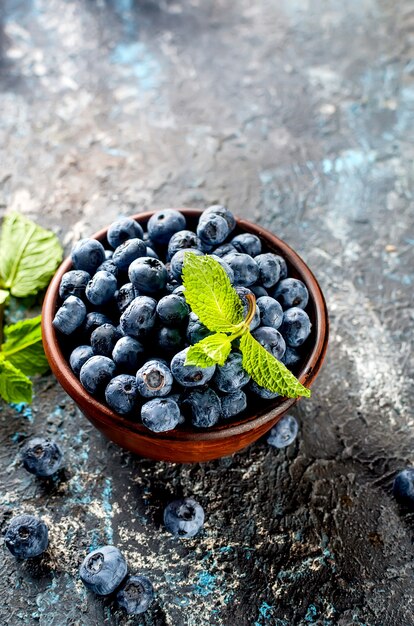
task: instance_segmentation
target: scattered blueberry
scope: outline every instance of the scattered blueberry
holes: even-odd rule
[[[182,406],[190,411],[191,415],[192,425],[198,428],[207,428],[216,424],[221,415],[221,406],[220,399],[216,393],[209,387],[205,387],[198,389],[193,389],[188,392],[183,399]]]
[[[150,329],[154,326],[156,318],[156,307],[157,303],[154,299],[147,296],[137,296],[130,304],[121,315],[120,324],[122,331],[125,335],[130,335],[138,339],[144,337]]]
[[[303,282],[298,279],[291,278],[287,278],[280,281],[273,292],[272,296],[280,302],[284,310],[293,307],[299,307],[303,309],[305,308],[308,302],[309,295],[306,287]]]
[[[135,373],[140,362],[142,362],[144,351],[143,345],[138,341],[132,337],[128,336],[122,336],[116,343],[112,352],[112,358],[119,370],[123,370],[127,372]]]
[[[132,262],[139,258],[145,257],[146,251],[146,244],[140,239],[134,238],[136,239],[128,239],[117,247],[114,252],[112,259],[117,266],[119,270],[127,270]]]
[[[69,361],[72,370],[76,376],[79,376],[81,368],[86,361],[94,355],[91,345],[80,345],[73,350],[70,356]]]
[[[66,335],[72,334],[76,330],[83,324],[86,316],[86,308],[84,303],[77,296],[68,296],[57,311],[52,323],[57,330]]]
[[[55,441],[39,437],[34,437],[26,443],[22,451],[22,460],[24,468],[29,472],[39,477],[48,477],[56,473],[60,468],[62,464],[63,454],[61,448]]]
[[[151,582],[147,577],[139,575],[133,575],[128,578],[122,587],[118,592],[116,597],[119,605],[126,610],[127,614],[134,615],[142,614],[148,609],[154,598],[154,590]]]
[[[223,366],[217,365],[215,374],[213,380],[214,383],[219,390],[225,393],[232,393],[247,384],[250,379],[250,375],[242,368],[242,355],[236,352],[232,352],[227,359]]]
[[[260,255],[262,247],[260,238],[255,235],[250,233],[243,233],[236,236],[231,240],[231,244],[235,247],[238,252],[247,254],[253,257]]]
[[[113,410],[122,415],[128,414],[135,408],[138,397],[138,392],[135,377],[127,374],[122,374],[113,378],[106,387],[105,394],[106,401]]]
[[[114,274],[104,270],[97,271],[88,284],[86,288],[86,296],[90,303],[99,306],[109,301],[114,295],[117,289],[117,280]],[[109,263],[113,263],[110,260]]]
[[[196,535],[202,529],[204,522],[204,511],[200,504],[192,498],[183,498],[185,499],[175,500],[167,505],[164,511],[164,524],[167,530],[175,536],[186,538],[190,538]]]
[[[59,289],[59,295],[62,300],[64,300],[70,296],[75,296],[84,300],[86,287],[91,278],[90,274],[82,270],[73,270],[65,273],[62,278]]]
[[[145,294],[150,294],[158,292],[165,288],[168,278],[167,270],[165,266],[160,260],[149,257],[143,257],[132,262],[128,271],[129,279],[137,290]]]
[[[48,527],[42,520],[31,515],[24,514],[13,518],[7,528],[5,536],[5,544],[12,554],[17,558],[26,559],[36,557],[43,553],[47,549],[48,543]]]
[[[242,389],[238,389],[232,393],[224,395],[220,398],[221,402],[221,407],[222,417],[226,419],[233,417],[239,414],[245,410],[247,406],[247,400],[245,392]]]
[[[167,396],[171,390],[173,382],[173,377],[171,371],[164,362],[156,359],[153,359],[148,361],[137,371],[136,380],[138,392],[144,397],[148,398],[161,397]]]
[[[296,348],[303,344],[309,336],[311,331],[311,323],[309,317],[305,311],[298,307],[293,307],[286,310],[283,315],[283,322],[280,328],[280,331],[283,335],[287,344],[292,347]]]
[[[81,579],[85,586],[97,595],[108,595],[114,592],[126,577],[127,573],[127,565],[125,559],[119,549],[113,546],[107,545],[93,551],[88,554],[80,566],[79,573]]]
[[[277,448],[283,448],[289,446],[295,439],[298,433],[298,423],[294,416],[286,415],[280,419],[278,423],[272,428],[268,437],[267,442],[271,445]]]
[[[285,341],[280,332],[274,328],[265,326],[261,326],[252,332],[252,336],[269,352],[277,359],[279,360],[283,357],[286,347]]]
[[[133,239],[143,239],[143,230],[140,224],[131,218],[122,218],[117,220],[110,225],[107,232],[108,243],[115,249],[122,245],[125,241]]]
[[[105,252],[104,248],[100,242],[94,239],[82,239],[74,245],[71,255],[72,262],[75,269],[85,271],[92,275],[95,271],[105,260]]]
[[[414,510],[414,468],[410,467],[399,472],[396,476],[393,483],[393,493],[395,498],[403,505],[412,510]]]
[[[263,326],[269,326],[278,329],[282,323],[283,319],[283,310],[281,305],[278,301],[273,298],[269,296],[262,296],[257,299],[256,303],[258,308],[260,312],[260,321]]]
[[[186,219],[181,213],[173,209],[167,209],[156,213],[149,219],[147,227],[150,239],[154,242],[161,245],[166,245],[174,234],[185,229],[186,227]]]
[[[103,391],[110,380],[114,375],[116,368],[115,363],[108,357],[98,355],[90,358],[82,367],[80,371],[80,381],[84,388],[90,393],[94,395]]]
[[[141,418],[144,425],[153,432],[164,432],[174,429],[181,420],[181,415],[179,406],[172,398],[159,398],[157,397],[143,404],[141,410]]]
[[[189,366],[184,365],[189,347],[175,354],[171,362],[171,372],[178,383],[185,387],[193,387],[203,385],[207,383],[211,379],[214,374],[216,367],[215,365],[203,368],[198,366],[188,365]]]

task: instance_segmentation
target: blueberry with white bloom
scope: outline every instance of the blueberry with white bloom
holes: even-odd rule
[[[115,373],[116,367],[115,363],[108,357],[98,355],[90,358],[82,367],[80,371],[80,381],[84,388],[90,393],[94,395],[103,391]]]
[[[30,473],[42,478],[51,476],[57,472],[62,466],[63,454],[59,445],[53,440],[40,437],[34,437],[25,443],[21,456],[24,468]]]
[[[112,379],[108,384],[105,391],[105,399],[109,406],[116,412],[122,415],[130,413],[135,407],[139,396],[136,384],[135,377],[127,374],[120,374]]]
[[[86,287],[91,278],[90,274],[82,270],[71,270],[64,274],[61,280],[59,288],[59,295],[63,301],[71,295],[72,295],[84,300]]]
[[[182,406],[188,409],[191,414],[192,425],[198,428],[208,428],[216,424],[221,416],[221,406],[220,399],[216,393],[210,387],[205,387],[198,389],[192,389],[187,392],[182,401]]]
[[[134,575],[129,577],[118,592],[116,597],[119,605],[130,615],[138,615],[143,613],[148,609],[154,598],[154,591],[152,583],[147,577],[140,575]]]
[[[234,215],[225,207],[221,205],[212,205],[205,209],[202,213],[199,219],[200,222],[208,221],[213,215],[217,215],[225,219],[228,226],[229,232],[233,231],[236,225],[236,221]]]
[[[144,425],[150,430],[154,432],[164,432],[174,429],[181,421],[181,413],[178,405],[172,398],[161,398],[157,397],[143,404],[141,408],[141,418]]]
[[[132,262],[128,270],[128,276],[135,289],[144,294],[151,294],[159,292],[165,288],[168,280],[168,273],[166,267],[160,260],[149,257],[142,257]]]
[[[107,545],[94,550],[87,555],[83,561],[79,569],[79,574],[81,579],[85,586],[97,595],[108,595],[114,592],[123,581],[127,574],[127,566],[126,561],[119,549],[114,546]]]
[[[69,335],[76,331],[83,323],[86,317],[86,308],[84,303],[77,296],[68,296],[56,313],[52,323],[55,329],[66,335]]]
[[[115,221],[109,226],[107,233],[107,238],[110,245],[115,249],[126,241],[132,239],[143,239],[143,230],[140,224],[134,220],[126,217]]]
[[[127,271],[132,262],[139,258],[146,256],[146,245],[141,239],[135,238],[127,240],[116,248],[113,255],[112,260],[117,266],[119,270]]]
[[[287,415],[280,419],[278,423],[272,428],[268,437],[267,442],[271,445],[277,448],[283,448],[289,446],[295,439],[298,433],[298,423],[295,417]]]
[[[219,215],[215,214],[211,214],[205,219],[199,221],[197,228],[197,235],[203,243],[214,246],[223,243],[228,236],[230,232],[227,221]]]
[[[166,245],[174,234],[185,229],[186,227],[186,220],[183,214],[173,209],[167,209],[162,211],[157,212],[152,215],[148,222],[147,228],[150,239],[154,242],[161,245]]]
[[[280,332],[272,327],[262,326],[252,332],[252,336],[271,354],[277,359],[280,360],[283,356],[286,348],[286,344],[284,339]]]
[[[156,308],[157,304],[156,300],[147,296],[137,296],[122,313],[120,320],[120,326],[123,334],[139,339],[145,336],[154,326],[156,319]]]
[[[239,414],[245,410],[247,406],[247,400],[245,392],[241,389],[237,389],[237,390],[231,393],[223,395],[220,399],[221,403],[221,407],[222,417],[226,419],[233,417]]]
[[[142,362],[144,353],[144,347],[139,341],[129,336],[122,336],[116,343],[112,352],[112,358],[119,370],[132,373],[137,371],[140,362]]]
[[[262,325],[272,327],[277,329],[281,326],[283,319],[283,310],[281,305],[278,301],[273,298],[269,296],[262,296],[257,299],[256,303],[258,308],[260,312],[260,320]]]
[[[85,271],[92,275],[96,270],[105,260],[105,252],[104,248],[100,242],[94,239],[82,239],[74,245],[71,255],[72,262],[75,269]]]
[[[204,385],[211,379],[214,374],[216,367],[215,365],[203,367],[192,365],[184,365],[189,348],[186,348],[175,355],[171,362],[171,372],[178,383],[185,387],[192,387]]]
[[[13,518],[7,528],[5,536],[5,545],[16,558],[26,559],[36,557],[43,553],[48,548],[48,528],[44,521],[32,515],[23,514]]]
[[[117,289],[117,279],[115,275],[105,270],[101,270],[96,272],[86,287],[86,297],[88,298],[89,302],[96,306],[102,305],[110,300],[114,295]]]
[[[286,310],[283,315],[283,320],[280,331],[284,337],[287,344],[294,348],[301,346],[309,336],[311,332],[311,323],[309,317],[305,311],[298,307],[293,307]]]
[[[309,298],[309,294],[306,286],[301,280],[293,278],[287,278],[279,282],[271,295],[280,302],[284,310],[294,307],[305,309]]]
[[[232,239],[230,243],[235,247],[238,252],[246,254],[252,257],[257,257],[255,256],[260,255],[262,246],[261,241],[256,235],[249,233],[243,233],[236,236]]]
[[[75,348],[72,352],[69,359],[70,366],[75,375],[79,376],[81,368],[86,361],[94,355],[91,345],[82,345]]]
[[[164,511],[164,524],[167,530],[175,536],[183,538],[190,538],[196,535],[203,527],[205,518],[203,509],[199,503],[192,498],[185,498],[171,502],[167,505]]]
[[[153,359],[148,361],[137,371],[136,380],[138,392],[144,397],[148,398],[161,397],[167,396],[171,392],[173,381],[173,377],[171,372],[167,365],[162,361],[158,359]]]

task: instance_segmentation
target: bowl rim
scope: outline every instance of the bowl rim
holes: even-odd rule
[[[260,407],[259,413],[228,423],[221,423],[207,429],[193,430],[180,428],[160,433],[154,433],[138,422],[119,415],[89,394],[72,371],[60,347],[57,334],[52,324],[59,296],[59,286],[63,274],[71,269],[72,263],[69,255],[60,265],[50,283],[44,299],[42,311],[42,336],[44,349],[52,371],[60,384],[84,412],[92,411],[95,422],[99,421],[105,426],[143,436],[147,439],[155,439],[160,445],[163,439],[167,442],[204,441],[218,440],[240,435],[275,419],[278,415],[282,415],[292,407],[300,398],[278,398],[269,402],[269,406]],[[265,241],[268,248],[280,253],[305,283],[314,304],[315,314],[316,338],[312,349],[297,376],[301,383],[307,387],[311,387],[319,372],[326,354],[329,336],[329,322],[327,308],[323,293],[313,273],[302,259],[288,244],[266,229],[243,218],[236,218],[237,228],[252,233]],[[160,210],[152,210],[129,216],[144,225],[151,216]],[[202,213],[202,209],[188,208],[176,208],[187,217],[195,218]],[[100,240],[106,238],[108,227],[104,227],[89,237]]]

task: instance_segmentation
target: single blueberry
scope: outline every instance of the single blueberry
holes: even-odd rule
[[[90,341],[90,337],[93,331],[100,326],[104,324],[111,323],[111,319],[107,316],[100,312],[92,311],[86,315],[85,323],[82,328],[83,333],[85,340]]]
[[[232,253],[237,252],[236,248],[231,244],[230,243],[226,243],[221,245],[214,249],[214,255],[219,257],[222,258],[228,254]]]
[[[7,528],[5,536],[5,544],[12,554],[17,558],[26,559],[36,557],[43,553],[47,549],[48,543],[48,528],[44,521],[34,516],[24,514],[13,518]]]
[[[83,239],[76,243],[72,250],[71,257],[73,265],[76,270],[82,270],[87,272],[92,275],[95,271],[105,260],[105,252],[104,248],[100,242],[94,239]]]
[[[270,353],[277,359],[279,360],[283,357],[286,347],[285,341],[283,337],[278,330],[277,330],[272,327],[262,326],[252,332],[252,336]]]
[[[52,323],[55,329],[66,335],[72,334],[76,330],[83,324],[86,316],[86,308],[84,303],[77,296],[68,296],[56,313]]]
[[[304,343],[309,336],[311,331],[311,323],[309,317],[305,311],[298,307],[293,307],[286,310],[283,315],[283,320],[280,331],[285,339],[286,344],[294,348],[298,347]]]
[[[112,358],[119,370],[128,372],[135,373],[143,357],[144,349],[143,345],[135,339],[129,336],[122,336],[116,343],[113,349]]]
[[[200,220],[197,229],[197,235],[203,243],[213,246],[223,243],[230,233],[230,231],[227,222],[224,217],[216,214],[211,214],[205,220]]]
[[[94,354],[105,356],[110,358],[117,342],[121,338],[121,334],[118,329],[111,324],[104,324],[97,328],[92,332],[90,340],[92,349]]]
[[[144,613],[149,607],[153,600],[154,596],[154,590],[151,581],[146,577],[139,574],[128,577],[122,588],[118,592],[116,597],[119,605],[126,610],[127,614],[132,615],[136,615]]]
[[[283,319],[283,311],[282,307],[278,301],[273,298],[269,296],[262,296],[257,299],[256,303],[260,313],[260,322],[262,326],[268,326],[273,328],[278,329],[282,323]]]
[[[127,271],[132,262],[141,257],[145,257],[146,251],[146,245],[141,239],[133,238],[135,239],[130,239],[121,244],[115,249],[112,259],[119,269],[119,270]]]
[[[127,573],[127,565],[124,557],[117,547],[106,545],[91,552],[86,556],[79,569],[79,574],[81,579],[85,586],[97,595],[108,595],[114,592],[126,577]]]
[[[179,406],[173,399],[167,398],[159,398],[157,397],[143,404],[141,410],[141,418],[144,425],[153,432],[164,432],[174,429],[181,420],[181,415]]]
[[[172,293],[178,295],[184,299],[185,299],[185,293],[184,295],[185,289],[183,285],[178,285],[177,288],[176,286],[172,292]]]
[[[210,219],[212,215],[217,215],[225,219],[228,226],[229,232],[233,231],[236,225],[236,221],[234,215],[225,207],[221,205],[212,205],[205,209],[198,220],[201,222]]]
[[[108,357],[98,355],[90,358],[82,367],[80,371],[80,381],[83,386],[89,393],[94,394],[102,392],[114,375],[116,368],[115,363]]]
[[[101,271],[105,271],[110,273],[114,275],[116,277],[118,277],[119,271],[118,267],[111,258],[110,260],[106,260],[97,268],[97,272]]]
[[[157,345],[161,350],[166,352],[170,354],[174,354],[184,348],[184,338],[181,329],[162,326],[157,329],[156,334],[156,339]]]
[[[287,415],[280,419],[278,423],[272,428],[268,437],[267,442],[273,446],[280,449],[289,446],[295,439],[298,433],[298,423],[295,417]]]
[[[281,361],[290,369],[299,364],[300,360],[301,360],[301,356],[297,350],[287,345],[285,353]]]
[[[190,538],[196,535],[202,529],[204,522],[204,510],[198,502],[192,498],[184,498],[169,503],[164,510],[164,524],[167,530],[175,536],[183,538]]]
[[[242,368],[242,354],[233,351],[222,366],[218,365],[214,376],[213,381],[219,390],[225,393],[232,393],[247,384],[250,379],[250,375]]]
[[[221,404],[222,417],[226,419],[230,418],[239,414],[245,410],[247,406],[247,400],[245,392],[241,389],[239,389],[234,392],[229,394],[224,395],[220,398]]]
[[[261,240],[256,235],[249,233],[243,233],[236,236],[232,239],[230,243],[235,247],[238,252],[246,254],[253,257],[260,255],[262,247]]]
[[[84,300],[86,287],[91,278],[90,274],[82,270],[73,270],[65,273],[62,278],[59,288],[59,295],[63,301],[71,295],[72,295]]]
[[[61,448],[55,441],[39,437],[35,437],[27,441],[22,451],[21,456],[24,468],[29,472],[39,477],[48,477],[56,473],[62,465],[63,455]]]
[[[174,234],[185,229],[186,227],[186,220],[183,214],[173,209],[167,209],[154,213],[151,217],[148,222],[147,228],[150,239],[154,242],[161,245],[166,245]]]
[[[81,368],[86,361],[94,355],[93,351],[90,345],[82,345],[75,348],[72,352],[69,359],[70,366],[75,375],[79,377],[80,372]]]
[[[108,405],[116,412],[122,415],[130,413],[135,408],[138,397],[138,392],[135,377],[130,375],[122,374],[113,378],[108,384],[105,391],[105,398]]]
[[[182,277],[182,270],[186,253],[190,252],[198,256],[203,256],[203,252],[197,249],[193,248],[184,248],[179,250],[172,256],[171,261],[171,270],[173,277],[177,280],[181,281]]]
[[[393,484],[393,494],[397,501],[409,509],[414,511],[414,468],[408,467],[398,473],[395,477]]]
[[[175,354],[171,362],[171,372],[178,383],[185,387],[193,387],[206,384],[213,376],[215,371],[216,366],[215,365],[203,368],[198,366],[190,365],[184,365],[189,347]]]
[[[259,385],[253,380],[251,380],[248,385],[249,391],[263,399],[268,400],[274,399],[280,396],[277,392],[273,392]]]
[[[294,307],[305,309],[308,302],[309,296],[308,291],[304,283],[298,279],[290,278],[286,278],[279,282],[271,295],[280,302],[284,310]]]
[[[274,286],[281,278],[281,274],[284,273],[284,267],[285,261],[278,255],[271,253],[263,253],[255,256],[255,260],[259,268],[259,281],[263,287],[269,288]]]
[[[188,343],[192,345],[200,341],[213,333],[210,330],[200,322],[198,317],[195,313],[191,312],[189,318],[187,327],[186,336]]]
[[[132,301],[122,314],[120,320],[120,324],[123,334],[132,336],[138,339],[145,336],[152,327],[154,326],[156,318],[156,308],[157,302],[152,298],[145,296],[138,296]]]
[[[125,241],[133,239],[143,239],[143,230],[140,224],[131,218],[122,218],[117,220],[110,225],[107,232],[107,236],[108,242],[112,248],[116,248],[123,244]]]
[[[114,295],[117,289],[117,280],[114,274],[104,270],[97,271],[88,284],[86,288],[86,296],[91,303],[96,306],[102,305],[110,300]]]
[[[143,257],[132,262],[128,271],[129,279],[137,290],[145,294],[150,294],[158,292],[165,288],[168,280],[168,275],[166,267],[160,260],[149,257]]]
[[[204,388],[190,390],[185,396],[182,401],[182,406],[188,409],[191,414],[192,425],[198,428],[207,428],[215,425],[221,416],[221,406],[220,399],[216,393],[209,387],[202,387]]]
[[[131,283],[126,283],[121,286],[119,290],[114,294],[118,309],[121,315],[131,303],[134,299],[140,295]]]
[[[171,260],[175,253],[180,249],[197,248],[199,243],[199,240],[197,236],[194,232],[187,230],[182,230],[173,234],[168,244],[167,260]]]
[[[178,295],[174,294],[170,294],[160,299],[156,309],[158,316],[163,324],[173,327],[181,325],[186,322],[190,312],[190,308],[184,299]]]
[[[234,284],[248,287],[257,282],[259,275],[259,270],[258,266],[253,258],[246,254],[237,252],[235,253],[231,253],[223,257],[225,262],[230,266],[234,273]]]
[[[171,372],[167,365],[160,360],[153,359],[148,361],[137,371],[136,380],[138,392],[144,397],[150,398],[167,396],[171,390],[173,382],[173,377]]]

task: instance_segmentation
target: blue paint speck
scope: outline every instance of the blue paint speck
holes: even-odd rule
[[[159,82],[160,68],[159,63],[142,42],[132,42],[128,43],[119,43],[114,50],[111,56],[112,63],[126,66],[133,76],[137,78],[141,89],[145,91],[151,90],[157,87]]]
[[[25,403],[20,402],[22,403],[10,403],[10,406],[16,410],[16,412],[17,412],[27,419],[32,424],[34,420],[31,407]]]
[[[215,592],[216,584],[216,577],[208,572],[207,571],[203,571],[198,574],[198,581],[194,588],[194,592],[199,595],[203,596],[207,596]]]
[[[104,486],[102,494],[102,503],[103,509],[105,513],[105,536],[108,543],[112,545],[113,539],[112,516],[112,505],[111,501],[112,493],[112,478],[106,477],[104,482]]]
[[[317,610],[315,606],[316,605],[310,604],[312,605],[309,605],[307,612],[304,619],[309,623],[314,623],[314,621],[317,616]]]

